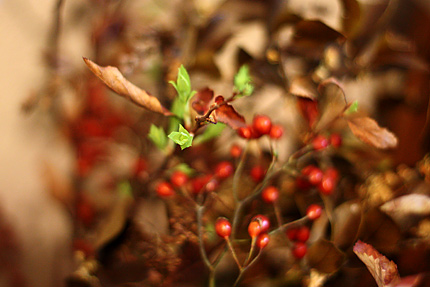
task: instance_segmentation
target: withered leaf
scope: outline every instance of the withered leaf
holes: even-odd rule
[[[380,209],[391,217],[402,229],[406,230],[412,226],[413,224],[417,223],[420,218],[430,215],[430,197],[426,195],[422,194],[409,194],[394,199],[387,202],[380,207]]]
[[[307,99],[316,100],[318,96],[318,94],[317,87],[311,79],[307,77],[295,77],[292,81],[290,85],[289,92],[294,95],[300,97],[309,98]]]
[[[321,99],[319,105],[319,110],[321,111],[321,115],[318,123],[315,128],[318,130],[324,129],[327,126],[340,116],[344,111],[347,105],[347,103],[344,91],[340,83],[334,78],[329,78],[319,83],[318,87],[318,91],[321,96]]]
[[[228,104],[223,104],[218,108],[214,111],[215,120],[226,124],[230,126],[231,128],[236,129],[247,126],[246,125],[245,118],[236,111],[232,105],[227,103]],[[218,96],[215,100],[215,102],[219,104],[223,102],[224,102],[224,98],[222,96]]]
[[[137,105],[144,108],[154,112],[162,114],[168,116],[173,114],[162,106],[158,99],[155,97],[150,95],[145,91],[136,86],[127,80],[116,67],[108,66],[104,67],[100,66],[88,59],[84,57],[83,59],[91,71],[100,79],[110,88],[117,93],[122,96],[128,99]]]
[[[193,98],[192,102],[192,106],[197,113],[202,114],[203,114],[209,110],[209,105],[214,96],[214,94],[213,90],[212,90],[207,87],[203,89],[202,89],[197,92]]]
[[[341,249],[344,250],[350,247],[354,243],[360,223],[361,219],[361,205],[356,201],[349,201],[340,205],[334,210],[334,214],[336,219],[336,224],[334,225],[333,236],[333,241],[336,246]]]
[[[314,268],[320,272],[325,273],[330,273],[334,272],[339,269],[344,260],[345,256],[343,252],[338,249],[332,242],[322,239],[320,239],[311,246],[308,251],[307,255],[307,259],[310,267]]]
[[[354,246],[353,251],[366,266],[374,278],[376,282],[379,287],[396,286],[396,284],[400,279],[396,264],[388,259],[384,256],[379,253],[374,247],[359,240]]]
[[[380,127],[376,121],[368,117],[358,117],[356,118],[351,118],[347,120],[349,127],[354,135],[364,142],[378,148],[383,149],[393,148],[397,146],[398,142],[397,137],[391,132],[388,129]]]

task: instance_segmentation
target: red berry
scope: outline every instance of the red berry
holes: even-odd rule
[[[329,143],[328,139],[325,136],[321,135],[317,135],[312,141],[312,145],[315,151],[316,149],[317,151],[325,149],[329,144]]]
[[[269,134],[270,138],[274,139],[278,139],[282,137],[283,133],[283,128],[279,125],[272,125],[271,129]]]
[[[268,244],[270,240],[269,235],[266,233],[262,233],[264,234],[260,234],[257,239],[257,243],[256,241],[257,246],[261,249],[265,248]]]
[[[135,163],[133,169],[133,174],[136,176],[138,176],[145,171],[146,171],[147,167],[147,165],[145,159],[141,158],[139,158]]]
[[[211,178],[206,184],[206,191],[211,192],[215,191],[218,187],[219,185],[219,181],[215,178]]]
[[[318,186],[318,190],[323,194],[327,195],[331,195],[336,187],[339,175],[337,170],[333,168],[328,168],[324,173],[324,175],[322,181],[320,182]]]
[[[251,126],[250,128],[251,134],[251,139],[256,139],[260,138],[263,134],[262,134],[253,127],[255,126]]]
[[[272,186],[267,186],[262,192],[262,199],[267,203],[272,203],[276,201],[278,199],[279,195],[279,191],[276,187]]]
[[[230,149],[230,153],[233,158],[239,158],[241,156],[242,152],[242,148],[239,146],[235,144],[233,145],[232,145]]]
[[[215,175],[220,178],[223,179],[228,177],[232,175],[234,171],[233,164],[227,161],[223,161],[218,164],[215,169]]]
[[[266,172],[264,168],[258,164],[251,169],[250,174],[253,181],[257,183],[263,180]]]
[[[298,228],[292,227],[294,228],[289,228],[286,232],[286,236],[292,241],[296,241],[297,239]]]
[[[339,134],[335,133],[333,133],[332,135],[331,133],[330,139],[330,143],[333,147],[338,148],[342,145],[342,138]]]
[[[268,231],[270,227],[270,223],[269,218],[263,215],[257,215],[253,217],[251,221],[256,221],[260,224],[261,232],[264,233],[268,232]]]
[[[323,177],[323,172],[317,167],[313,165],[308,165],[304,169],[303,168],[301,173],[305,176],[306,176],[308,180],[312,185],[316,185],[320,183]]]
[[[296,239],[301,242],[305,243],[309,238],[310,236],[310,232],[309,228],[305,226],[301,226],[299,229],[298,227]]]
[[[306,255],[307,251],[307,245],[302,242],[296,242],[294,245],[292,252],[293,256],[297,259],[301,259],[302,258]]]
[[[250,127],[248,126],[244,127],[241,127],[237,129],[237,134],[241,137],[245,139],[250,139],[252,135],[252,132]]]
[[[271,129],[272,125],[270,118],[268,116],[260,115],[256,115],[253,120],[252,126],[258,133],[262,135],[269,134]]]
[[[163,181],[164,182],[160,182],[156,187],[156,191],[158,195],[158,196],[163,197],[169,197],[173,195],[175,193],[173,188],[170,183]]]
[[[249,235],[253,238],[257,236],[261,233],[261,226],[259,222],[257,221],[251,221],[251,222],[248,226],[248,231]]]
[[[203,190],[210,180],[211,180],[212,176],[213,175],[203,175],[192,179],[191,183],[192,187],[192,191],[194,194],[198,194],[203,191]]]
[[[322,212],[322,207],[319,205],[315,204],[311,204],[307,209],[306,213],[307,217],[311,220],[315,220],[319,218],[321,216]]]
[[[232,229],[231,224],[228,220],[228,219],[221,217],[222,218],[218,218],[215,224],[215,230],[218,235],[219,236],[223,238],[227,238],[230,236],[231,232]]]
[[[188,180],[188,176],[183,172],[179,171],[175,171],[171,176],[170,181],[173,185],[173,186],[178,187],[184,186],[186,184]]]

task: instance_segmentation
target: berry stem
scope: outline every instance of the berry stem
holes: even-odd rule
[[[234,259],[235,260],[237,265],[238,265],[239,270],[242,271],[243,267],[242,266],[240,263],[236,253],[232,245],[231,241],[229,237],[225,237],[225,239]]]
[[[248,140],[243,151],[240,157],[240,159],[238,165],[236,169],[233,177],[233,181],[232,186],[234,199],[237,204],[239,202],[238,193],[238,188],[240,177],[242,173],[244,166],[246,156],[248,148]]]
[[[203,227],[202,218],[204,213],[205,207],[201,205],[197,205],[196,208],[198,234],[199,248],[201,256],[203,260],[203,261],[211,273],[212,272],[214,271],[214,268],[209,259],[206,253],[205,246],[204,248],[203,233]]]
[[[244,261],[244,265],[245,267],[249,265],[248,264],[251,258],[252,258],[252,254],[253,254],[255,249],[256,243],[258,237],[256,236],[252,237],[252,238],[250,250],[248,254],[248,256],[245,262]]]
[[[282,227],[283,226],[283,222],[280,209],[279,207],[279,203],[278,200],[275,200],[273,203],[274,211],[278,224],[279,227]]]
[[[261,248],[260,250],[255,258],[245,267],[240,271],[239,275],[236,280],[233,286],[237,286],[241,280],[244,274],[250,267],[251,266],[258,260],[262,252],[261,253]]]

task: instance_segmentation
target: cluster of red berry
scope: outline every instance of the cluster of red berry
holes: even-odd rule
[[[317,187],[318,191],[322,194],[327,195],[331,195],[335,189],[337,185],[339,178],[339,172],[333,167],[327,168],[324,172],[318,167],[314,165],[309,165],[302,169],[300,175],[296,179],[296,183],[299,188],[305,190],[309,189],[313,186]]]
[[[268,116],[262,115],[256,115],[253,119],[252,125],[241,127],[237,130],[238,135],[243,138],[248,139],[255,139],[259,138],[264,135],[269,135],[273,139],[278,139],[282,137],[283,133],[283,129],[280,125],[272,124],[271,120]]]
[[[210,192],[216,190],[219,184],[219,181],[225,179],[229,177],[233,174],[234,170],[233,164],[228,161],[223,161],[218,163],[213,174],[208,174],[200,175],[195,177],[190,180],[187,174],[183,172],[178,170],[172,173],[170,177],[170,181],[162,181],[157,184],[156,188],[156,192],[158,196],[163,197],[169,197],[175,195],[175,188],[186,187],[187,183],[190,182],[190,189],[193,194],[198,194],[204,191]]]

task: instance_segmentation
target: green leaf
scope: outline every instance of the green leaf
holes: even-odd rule
[[[189,176],[192,176],[195,172],[195,170],[185,163],[181,163],[174,167],[175,172],[176,171],[180,171],[184,173]]]
[[[200,144],[204,142],[208,141],[220,135],[223,130],[224,130],[225,126],[226,125],[219,122],[215,124],[209,124],[205,130],[204,133],[198,136],[195,141],[195,144]]]
[[[158,148],[162,150],[166,147],[167,143],[167,137],[163,128],[155,126],[153,123],[150,127],[150,131],[149,132],[148,137]]]
[[[182,150],[192,145],[193,137],[180,123],[178,132],[174,132],[170,133],[168,137],[172,140],[177,144],[180,145]]]
[[[253,93],[254,87],[252,84],[252,79],[249,72],[249,68],[247,65],[243,65],[239,70],[237,74],[235,75],[234,82],[235,89],[241,93],[243,95],[248,96]]]
[[[349,115],[357,112],[358,110],[358,102],[356,99],[349,107],[345,112],[346,115]]]
[[[181,65],[178,70],[177,80],[176,83],[172,81],[168,82],[173,85],[177,92],[179,99],[186,104],[193,94],[192,90],[191,89],[191,84],[189,75],[187,71],[183,65]]]

